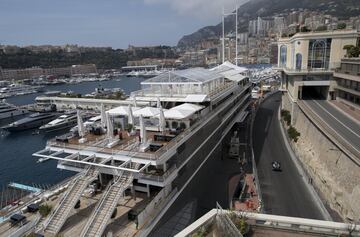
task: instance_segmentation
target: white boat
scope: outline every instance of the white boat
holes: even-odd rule
[[[0,88],[0,98],[5,98],[13,96],[30,94],[39,92],[45,87],[39,86],[35,86],[16,84],[12,84],[6,87]]]
[[[8,103],[4,100],[0,102],[0,119],[3,119],[17,116],[25,114],[26,114],[29,112],[25,109],[17,107],[14,105]]]
[[[40,127],[40,131],[50,132],[64,129],[72,127],[77,123],[77,117],[75,113],[68,113],[70,114],[66,114],[62,115],[54,120],[50,121],[50,122]]]

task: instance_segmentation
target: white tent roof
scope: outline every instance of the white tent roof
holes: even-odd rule
[[[194,114],[194,112],[189,110],[181,110],[175,109],[171,109],[164,112],[164,115],[166,119],[174,119],[179,120],[187,118]]]
[[[204,108],[204,106],[188,103],[185,103],[183,104],[182,104],[172,108],[172,109],[181,110],[186,110],[194,112],[196,112]]]
[[[164,112],[164,114],[165,118],[170,119],[178,119],[178,120],[187,118],[191,116],[198,111],[204,108],[204,106],[197,105],[188,103],[185,103],[178,106],[172,108]]]
[[[120,116],[118,115],[128,116],[128,106],[121,106],[117,107],[107,111],[107,113],[108,113],[112,116]],[[142,109],[138,107],[132,107],[133,114],[136,111]]]
[[[238,74],[239,73],[242,73],[248,71],[248,69],[244,67],[240,67],[233,64],[227,61],[226,62],[211,69],[209,70],[214,71],[219,73],[222,72],[232,70],[236,70]]]
[[[133,112],[133,114],[135,117],[139,117],[141,115],[144,117],[153,117],[159,114],[160,113],[160,109],[159,108],[149,107],[146,107],[142,108]]]

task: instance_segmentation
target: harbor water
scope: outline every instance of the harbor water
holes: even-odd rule
[[[13,182],[21,183],[37,187],[43,187],[55,184],[72,175],[72,172],[56,169],[57,161],[51,160],[41,163],[37,163],[38,158],[31,156],[35,152],[44,149],[47,140],[51,138],[66,132],[67,131],[61,131],[44,134],[33,135],[33,130],[29,130],[16,133],[0,133],[0,190],[4,188],[8,183]],[[45,91],[59,91],[66,92],[71,90],[77,93],[85,94],[93,92],[95,88],[100,86],[104,88],[121,88],[128,94],[133,91],[140,89],[140,84],[145,78],[136,78],[120,77],[120,78],[108,81],[84,82],[80,84],[70,85],[70,84],[47,86]],[[22,105],[34,103],[34,99],[43,93],[32,94],[8,98],[7,101],[11,104]],[[10,119],[0,121],[0,126],[3,126],[13,121]]]

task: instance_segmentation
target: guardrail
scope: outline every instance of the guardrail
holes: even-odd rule
[[[318,129],[326,136],[342,151],[356,164],[360,167],[360,152],[352,146],[324,121],[307,105],[303,101],[299,100],[298,99],[297,103],[299,107],[307,118],[309,118]]]
[[[244,212],[224,210],[220,213],[219,213],[217,209],[213,209],[207,213],[196,221],[180,232],[174,237],[180,237],[191,236],[200,228],[215,220],[215,217],[220,214],[227,214],[233,213],[248,220],[251,228],[264,227],[274,230],[290,231],[293,233],[299,233],[301,234],[306,233],[324,236],[360,236],[360,226],[352,223],[345,223],[326,221],[302,218],[284,216]]]

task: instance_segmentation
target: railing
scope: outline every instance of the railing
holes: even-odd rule
[[[315,125],[317,127],[332,141],[338,146],[340,150],[347,154],[350,159],[355,162],[359,167],[360,165],[360,153],[357,149],[352,146],[343,138],[329,125],[325,122],[307,105],[302,101],[300,99],[297,103],[299,107],[303,112]]]
[[[42,215],[38,214],[37,215],[34,219],[29,222],[12,233],[9,234],[9,237],[20,237],[25,236],[26,233],[35,227],[40,220]]]
[[[225,107],[231,104],[234,101],[230,100],[225,104],[223,104],[216,108],[211,112],[212,116],[200,116],[196,123],[186,130],[178,135],[168,143],[155,152],[153,153],[147,153],[130,150],[130,151],[123,150],[136,142],[136,138],[126,143],[115,149],[111,148],[108,148],[94,144],[72,144],[61,142],[57,142],[55,138],[47,142],[47,146],[53,146],[63,148],[67,148],[79,150],[85,150],[114,155],[121,155],[146,159],[155,160],[162,158],[164,154],[170,151],[174,151],[174,147],[180,144],[181,140],[185,138],[198,129],[201,125],[205,124],[215,116]],[[237,94],[233,96],[234,98],[240,94],[244,93],[246,89],[248,89],[250,85],[248,85],[243,87],[241,91]],[[96,140],[101,142],[101,139]],[[104,136],[101,138],[104,139]]]
[[[326,221],[302,218],[284,216],[244,212],[221,210],[221,214],[228,214],[233,213],[240,217],[245,217],[245,219],[249,221],[250,228],[266,228],[270,230],[274,230],[289,231],[295,234],[306,234],[320,236],[360,236],[360,225],[351,223],[345,223]],[[219,209],[213,209],[176,235],[176,237],[192,236],[196,231],[212,222],[219,214]]]
[[[178,166],[174,165],[172,167],[167,170],[164,174],[160,175],[145,173],[139,173],[139,179],[143,179],[150,180],[158,182],[164,182],[176,169],[177,171],[177,167]]]

